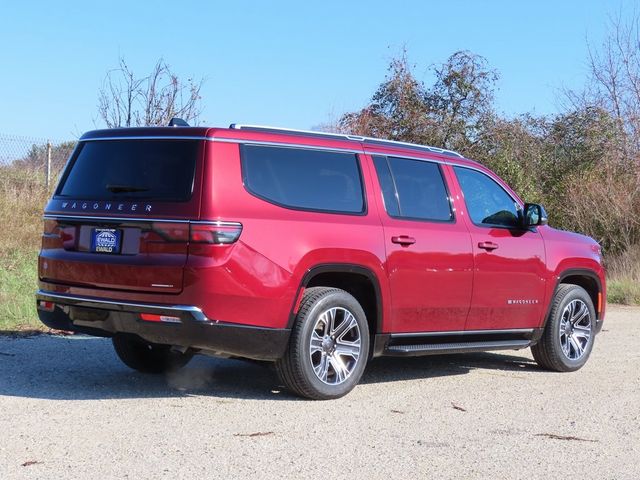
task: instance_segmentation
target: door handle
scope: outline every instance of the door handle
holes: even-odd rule
[[[478,243],[478,247],[485,250],[490,251],[494,250],[498,248],[498,244],[495,243],[490,241],[486,241],[484,242],[480,242]]]
[[[393,236],[391,239],[392,243],[399,244],[403,246],[407,246],[416,243],[416,242],[415,238],[405,235],[401,235],[399,236]]]

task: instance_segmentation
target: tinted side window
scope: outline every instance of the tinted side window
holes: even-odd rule
[[[250,145],[242,145],[241,152],[244,185],[251,193],[270,202],[283,206],[300,209],[346,213],[364,213],[364,197],[359,167],[356,154],[305,149]]]
[[[463,192],[467,208],[472,221],[477,224],[505,226],[515,226],[518,221],[518,212],[515,201],[511,197],[501,186],[488,176],[480,172],[462,167],[453,167]]]
[[[446,187],[439,165],[432,162],[394,157],[377,157],[374,161],[381,184],[387,211],[391,216],[437,221],[450,221],[453,217]]]

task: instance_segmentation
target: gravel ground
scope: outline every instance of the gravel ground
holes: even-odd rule
[[[301,401],[282,390],[272,369],[248,362],[198,357],[177,375],[154,377],[130,371],[118,361],[108,340],[80,337],[41,336],[18,339],[0,336],[0,479],[37,478],[300,478],[528,478],[640,479],[640,308],[611,307],[589,363],[579,373],[561,374],[538,370],[528,351],[398,359],[378,359],[370,364],[361,385],[343,399],[326,402]]]

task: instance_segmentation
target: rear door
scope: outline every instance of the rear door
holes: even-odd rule
[[[49,282],[88,287],[151,292],[176,293],[182,290],[184,265],[188,256],[189,220],[199,218],[200,204],[200,183],[204,142],[200,140],[180,139],[121,138],[85,140],[81,142],[71,158],[54,196],[45,211],[45,227],[39,265],[39,279]]]
[[[486,173],[476,169],[457,166],[453,168],[465,201],[468,223],[473,245],[475,264],[473,293],[466,330],[530,328],[537,327],[543,314],[545,255],[543,239],[537,229],[521,229],[518,222],[519,204],[498,181]]]
[[[473,271],[473,259],[469,233],[464,223],[456,218],[440,164],[431,161],[388,156],[374,156],[373,158],[383,196],[384,210],[381,214],[387,255],[387,269],[391,293],[392,323],[393,332],[398,333],[463,330],[471,299]]]

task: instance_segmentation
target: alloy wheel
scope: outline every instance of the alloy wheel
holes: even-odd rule
[[[346,381],[354,370],[359,360],[361,351],[361,335],[360,328],[353,314],[347,309],[340,307],[333,307],[319,315],[312,332],[309,344],[310,348],[310,359],[315,375],[323,382],[330,385],[337,385]]]
[[[563,354],[570,360],[578,360],[587,352],[592,336],[592,320],[588,306],[581,299],[574,299],[564,308],[559,325],[559,336]]]

